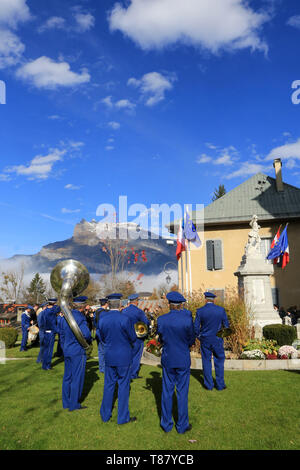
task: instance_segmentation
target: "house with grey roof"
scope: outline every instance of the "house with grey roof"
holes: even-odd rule
[[[215,290],[223,299],[226,294],[237,289],[237,279],[234,274],[240,264],[248,238],[249,223],[253,215],[257,215],[260,227],[261,245],[261,251],[265,258],[268,253],[273,239],[280,225],[282,230],[288,222],[288,235],[290,254],[290,262],[283,270],[280,264],[274,266],[274,274],[271,280],[274,303],[279,304],[285,308],[296,305],[300,308],[300,284],[298,279],[299,275],[300,247],[300,189],[284,182],[282,178],[282,164],[280,159],[276,159],[273,164],[275,171],[275,178],[262,173],[256,174],[220,198],[205,207],[201,213],[193,212],[192,218],[197,230],[201,230],[199,221],[204,221],[204,230],[198,234],[202,237],[202,246],[196,249],[191,243],[191,250],[190,257],[183,253],[178,265],[180,286],[182,290],[186,290],[190,279],[186,275],[186,265],[191,265],[191,274],[192,290]],[[170,233],[177,233],[179,221],[175,221],[168,226]]]

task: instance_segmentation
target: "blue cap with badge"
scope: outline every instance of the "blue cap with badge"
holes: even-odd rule
[[[130,294],[132,295],[128,296],[128,300],[131,301],[135,300],[139,298],[139,294]]]
[[[170,291],[166,296],[167,300],[171,303],[178,304],[186,302],[186,300],[183,296],[183,295],[178,292],[174,291]]]
[[[113,293],[107,296],[108,301],[109,300],[120,300],[123,296],[122,294],[118,293]]]
[[[214,293],[208,292],[204,292],[204,294],[205,298],[209,298],[213,299],[217,297],[216,296]]]

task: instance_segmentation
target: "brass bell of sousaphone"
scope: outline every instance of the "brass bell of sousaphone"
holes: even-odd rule
[[[135,322],[134,326],[136,334],[136,335],[139,339],[143,339],[147,337],[148,335],[148,328],[147,324],[141,321],[136,323]]]
[[[59,296],[59,303],[62,311],[67,322],[78,341],[85,350],[87,354],[90,354],[91,349],[91,345],[88,344],[84,337],[73,316],[69,305],[72,301],[74,296],[75,298],[86,289],[89,283],[90,278],[89,273],[86,267],[76,260],[71,259],[69,260],[61,261],[54,267],[51,273],[50,280],[52,286]]]

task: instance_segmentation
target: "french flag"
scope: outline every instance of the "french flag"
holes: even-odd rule
[[[277,243],[280,237],[280,234],[281,224],[273,240],[271,245],[271,249],[274,248],[275,244]],[[280,261],[280,257],[276,258],[273,259],[273,264],[278,264]]]
[[[185,239],[184,232],[184,222],[182,218],[182,223],[179,228],[177,235],[177,246],[176,253],[177,259],[178,261],[181,257],[181,253],[184,251],[186,251]]]
[[[289,248],[287,232],[287,226],[286,226],[283,232],[282,251],[282,269],[288,264],[290,259],[289,254]]]

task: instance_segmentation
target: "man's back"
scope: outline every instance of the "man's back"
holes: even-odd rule
[[[137,322],[141,321],[145,323],[149,326],[150,323],[143,310],[142,310],[135,305],[132,304],[122,310],[122,314],[125,315],[130,318],[134,325]]]
[[[99,332],[101,341],[105,344],[105,364],[112,366],[130,366],[132,359],[132,345],[137,339],[132,322],[127,316],[117,310],[111,310],[109,314],[101,315],[99,321]]]
[[[228,319],[224,308],[209,302],[203,307],[197,310],[195,322],[195,329],[196,337],[200,335],[202,339],[203,338],[212,336],[216,336],[217,332],[221,329],[222,326],[229,327]]]
[[[75,335],[68,324],[65,318],[60,319],[60,325],[59,332],[63,335],[64,343],[64,355],[67,357],[85,354],[85,351],[78,341]],[[90,331],[88,327],[87,322],[84,315],[80,311],[76,310],[72,310],[72,314],[86,341],[89,342],[92,340]]]
[[[189,367],[190,365],[190,353],[189,349],[194,343],[195,339],[192,316],[187,314],[187,310],[171,310],[169,313],[158,317],[157,324],[157,331],[163,344],[162,363],[164,366],[172,368]]]

